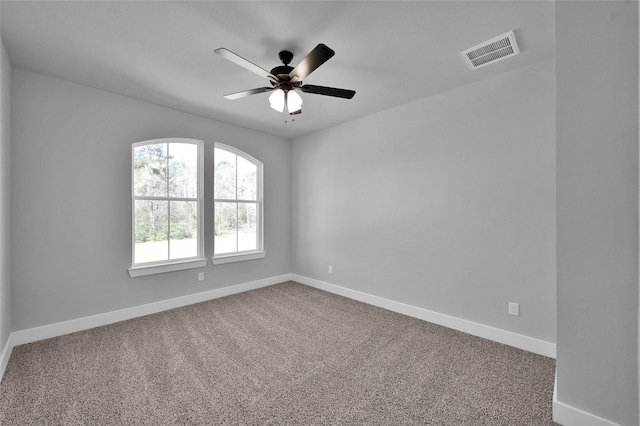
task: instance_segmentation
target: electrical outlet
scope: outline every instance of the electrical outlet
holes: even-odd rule
[[[519,316],[519,304],[514,302],[509,302],[508,307],[508,311],[509,315],[518,316]]]
[[[204,272],[199,272],[198,275],[198,281],[204,281]]]
[[[330,273],[330,275],[333,271],[333,267],[332,266],[328,266],[328,273]]]

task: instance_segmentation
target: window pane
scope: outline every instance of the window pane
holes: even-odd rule
[[[215,240],[214,244],[215,248],[214,253],[217,254],[237,251],[237,203],[233,202],[215,202]]]
[[[169,143],[168,181],[170,197],[191,198],[197,198],[198,194],[198,187],[197,183],[198,171],[198,146],[194,144],[180,143]]]
[[[215,161],[215,170],[214,189],[214,198],[219,199],[236,199],[236,155],[224,150],[216,148],[214,151]]]
[[[238,173],[237,171],[238,187],[238,199],[243,200],[256,200],[257,186],[257,166],[242,157],[237,157],[237,165]]]
[[[168,259],[168,205],[167,201],[135,200],[135,247],[134,251],[135,263],[141,263],[166,260]]]
[[[257,250],[257,224],[256,217],[257,206],[253,203],[240,203],[238,207],[238,251],[253,250]]]
[[[134,148],[134,195],[139,196],[156,196],[165,197],[167,194],[167,144],[152,144]]]
[[[197,207],[197,202],[193,201],[170,201],[170,259],[176,259],[194,257],[198,256]]]

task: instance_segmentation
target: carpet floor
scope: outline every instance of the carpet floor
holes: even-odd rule
[[[298,284],[289,282],[72,334],[14,347],[0,389],[0,424],[7,425],[318,425],[554,425],[551,416],[555,361],[547,358]]]

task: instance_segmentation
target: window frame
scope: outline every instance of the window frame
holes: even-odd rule
[[[263,182],[264,167],[263,163],[247,153],[235,147],[218,142],[214,142],[214,156],[213,165],[214,183],[212,192],[213,194],[213,211],[214,223],[213,230],[214,240],[213,244],[214,248],[214,253],[211,259],[214,265],[265,258],[266,254],[264,247],[264,205]],[[256,249],[215,254],[215,248],[216,223],[215,219],[216,215],[215,206],[217,202],[253,203],[256,204],[256,241],[257,246]],[[237,189],[238,185],[237,176],[237,161],[235,166],[236,177],[235,181],[236,187],[236,198],[232,199],[219,199],[215,198],[215,168],[216,164],[215,149],[221,149],[242,158],[247,161],[256,166],[256,200],[242,200],[237,198]]]
[[[204,250],[204,141],[199,139],[181,138],[161,138],[137,142],[131,145],[131,230],[131,266],[129,270],[130,277],[134,277],[202,267],[206,266],[207,260]],[[136,216],[135,205],[136,200],[142,200],[193,201],[197,202],[197,255],[192,257],[148,262],[135,263],[135,246]],[[136,196],[134,183],[135,172],[135,151],[138,147],[156,144],[167,144],[167,151],[170,156],[170,144],[186,144],[197,145],[197,198],[185,197],[172,197],[166,193],[166,197],[150,196]],[[170,240],[170,235],[168,235],[168,245]]]

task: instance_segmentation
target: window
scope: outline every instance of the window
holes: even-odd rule
[[[202,163],[203,141],[173,138],[171,139],[159,139],[135,143],[132,147],[132,266],[129,270],[131,277],[205,266],[207,261],[203,254],[202,221],[203,216],[202,187]]]
[[[214,187],[215,235],[213,264],[261,258],[265,255],[263,249],[262,222],[262,163],[245,153],[224,144],[216,143],[214,150]]]

